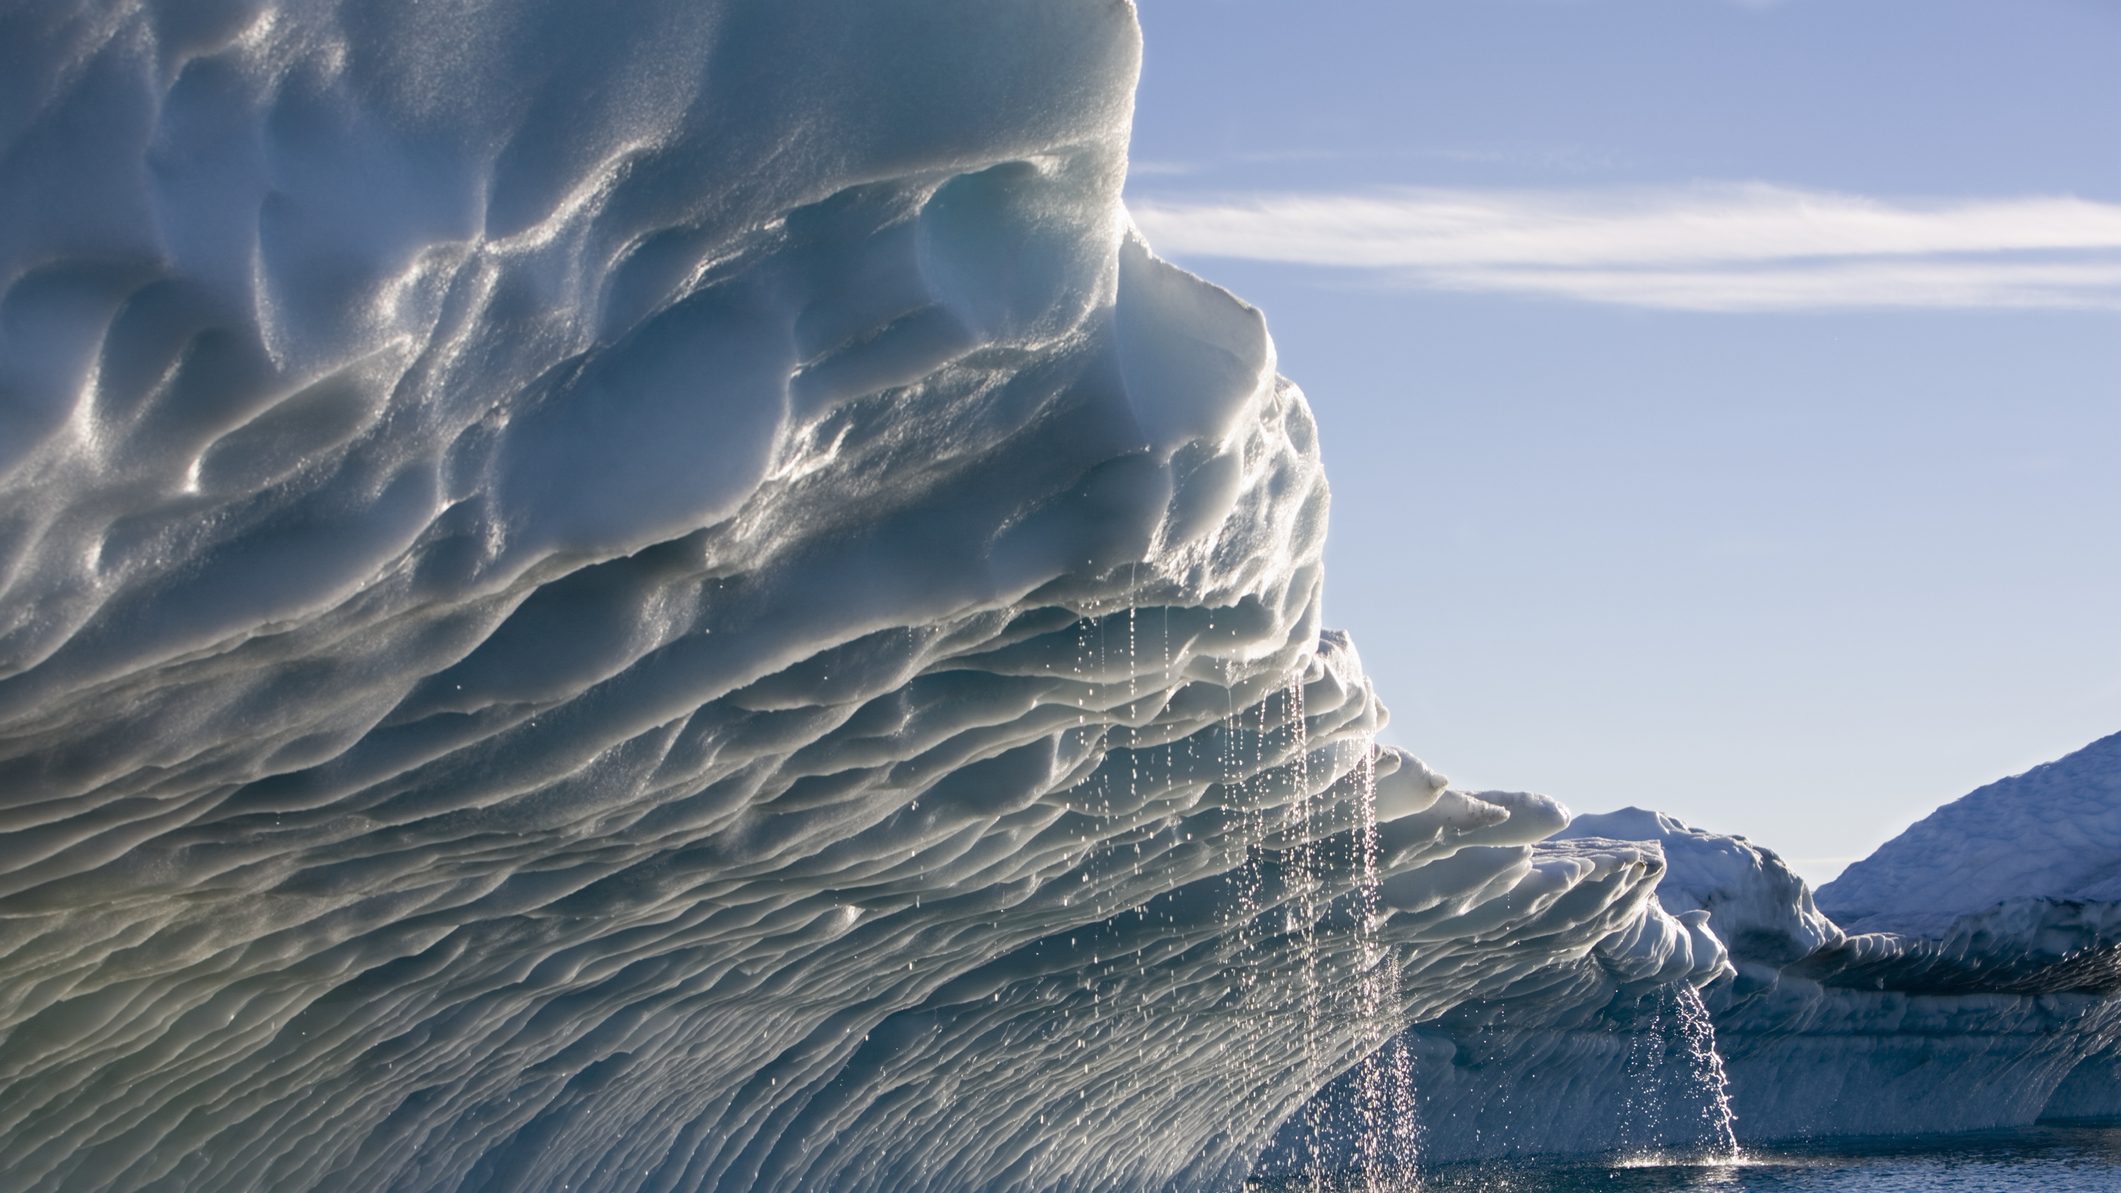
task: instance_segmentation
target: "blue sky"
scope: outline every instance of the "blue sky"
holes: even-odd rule
[[[1941,802],[2121,728],[2121,5],[2107,0],[1362,0],[1139,0],[1146,44],[1128,201],[1158,249],[1265,309],[1287,372],[1317,409],[1334,496],[1327,620],[1350,629],[1395,716],[1389,735],[1468,786],[1540,789],[1586,811],[1640,803],[1768,844],[1820,880]]]

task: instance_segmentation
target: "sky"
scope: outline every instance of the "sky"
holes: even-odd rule
[[[1333,492],[1326,621],[1349,630],[1394,719],[1386,735],[1467,787],[1542,791],[1583,812],[1642,805],[1773,848],[1817,883],[1950,798],[2121,730],[2121,1],[2097,0],[1139,0],[1145,40],[1128,205],[1157,250],[1264,309],[1285,372],[1313,403]]]

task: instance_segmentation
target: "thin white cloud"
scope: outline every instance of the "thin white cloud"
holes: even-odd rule
[[[1200,168],[1197,164],[1183,161],[1174,161],[1139,159],[1134,159],[1129,162],[1129,174],[1135,177],[1161,177],[1190,175],[1197,172]]]
[[[1424,279],[1437,288],[1539,294],[1637,306],[1706,311],[1750,311],[1884,307],[1923,308],[2025,308],[2121,310],[2121,261],[2105,264],[2041,264],[2014,262],[1875,261],[1806,267],[1745,270],[1684,269],[1668,270],[1441,270]]]
[[[1133,217],[1161,252],[1180,258],[1238,258],[1365,270],[1426,288],[1534,294],[1652,307],[1722,311],[1860,307],[2121,309],[2121,205],[2060,196],[1936,202],[1894,201],[1757,184],[1581,192],[1408,189],[1360,195],[1268,195],[1200,200],[1139,198],[1130,203]]]

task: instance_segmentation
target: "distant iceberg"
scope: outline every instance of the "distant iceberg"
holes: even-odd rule
[[[1930,937],[1946,937],[1955,922],[2017,900],[2044,900],[2121,908],[2121,734],[2114,734],[2061,759],[1985,786],[1940,808],[1819,889],[1819,903],[1853,931],[1881,930]]]
[[[2022,1019],[2009,1023],[2028,1045],[2014,1063],[1999,1069],[1994,1090],[1963,1092],[1977,1116],[1983,1092],[2018,1123],[2031,1116],[2048,1119],[2121,1117],[2121,734],[2114,734],[2060,759],[1981,788],[1931,814],[1820,889],[1820,905],[1855,931],[1891,934],[1907,942],[1906,959],[1895,965],[1855,962],[1851,975],[1885,986],[1995,992],[2018,997]]]
[[[2121,1113],[2121,783],[2121,734],[1943,807],[1813,895],[1772,851],[1641,810],[1577,817],[1559,838],[1653,841],[1667,864],[1657,895],[1664,908],[1727,945],[1732,971],[1702,989],[1728,1085],[1722,1091],[1689,1066],[1678,1001],[1670,990],[1549,986],[1481,995],[1408,1033],[1429,1161],[1598,1152],[1714,1150],[1719,1091],[1742,1143],[1974,1130]]]

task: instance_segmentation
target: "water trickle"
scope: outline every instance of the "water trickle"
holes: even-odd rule
[[[1726,1070],[1717,1047],[1713,1020],[1696,989],[1682,985],[1677,996],[1677,1016],[1696,1087],[1704,1099],[1703,1120],[1709,1131],[1711,1154],[1715,1158],[1732,1161],[1740,1159],[1741,1151],[1735,1135],[1735,1117],[1730,1100]]]
[[[1717,1045],[1713,1021],[1697,990],[1684,985],[1657,990],[1636,1005],[1625,1066],[1628,1089],[1621,1103],[1617,1153],[1625,1164],[1707,1163],[1721,1166],[1742,1159],[1724,1065]]]
[[[1365,1193],[1406,1187],[1418,1159],[1418,1123],[1413,1095],[1412,1059],[1404,1040],[1399,1037],[1397,971],[1390,963],[1381,939],[1382,907],[1379,898],[1379,841],[1376,802],[1376,746],[1366,741],[1356,772],[1358,821],[1354,841],[1357,852],[1356,927],[1362,974],[1357,990],[1357,1010],[1364,1043],[1371,1046],[1390,1037],[1390,1042],[1370,1053],[1358,1068],[1355,1107],[1356,1174]]]
[[[1315,1088],[1323,1079],[1330,1047],[1322,1037],[1327,1028],[1324,1001],[1327,979],[1321,971],[1322,955],[1318,939],[1322,878],[1312,822],[1315,802],[1308,774],[1308,738],[1300,672],[1282,692],[1284,718],[1292,738],[1293,793],[1284,828],[1289,846],[1285,866],[1293,900],[1290,915],[1301,972],[1301,1047],[1307,1086]],[[1318,1102],[1309,1102],[1304,1108],[1307,1154],[1301,1170],[1309,1187],[1323,1188],[1325,1173],[1320,1143],[1324,1127]]]
[[[1664,1085],[1666,1080],[1667,1040],[1664,1011],[1668,1000],[1660,994],[1644,1000],[1648,1015],[1630,1036],[1625,1071],[1627,1092],[1622,1101],[1618,1152],[1625,1157],[1644,1157],[1654,1154],[1663,1142]]]

